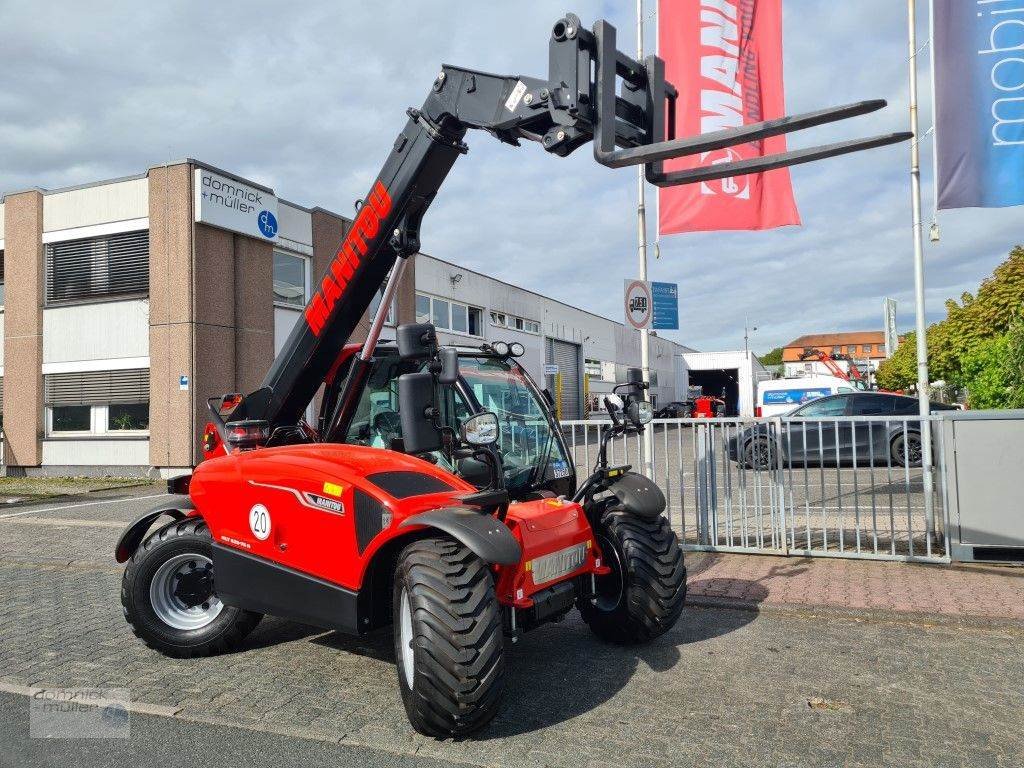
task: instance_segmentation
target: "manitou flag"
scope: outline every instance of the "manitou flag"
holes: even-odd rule
[[[934,0],[935,72],[939,209],[1024,205],[1024,19],[1024,0],[980,0],[974,3],[963,0]]]
[[[665,61],[666,79],[677,87],[676,137],[682,137],[732,128],[784,116],[781,23],[781,0],[661,0],[658,14],[659,54]],[[704,183],[659,189],[659,230],[662,234],[718,230],[760,230],[800,223],[787,168]],[[666,162],[666,170],[677,170],[746,159],[782,152],[787,148],[784,135],[757,142]]]

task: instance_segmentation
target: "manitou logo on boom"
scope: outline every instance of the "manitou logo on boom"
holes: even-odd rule
[[[392,201],[385,186],[378,179],[366,201],[360,208],[353,226],[330,265],[330,269],[323,279],[320,289],[315,292],[304,313],[307,324],[315,337],[320,335],[338,300],[344,293],[352,277],[368,250],[369,244],[378,233],[382,222],[392,209]]]

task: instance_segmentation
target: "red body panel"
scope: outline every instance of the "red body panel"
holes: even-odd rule
[[[377,448],[338,444],[317,444],[264,448],[207,459],[195,469],[189,490],[198,512],[205,519],[216,542],[353,590],[359,590],[372,557],[389,541],[419,531],[419,527],[398,528],[411,515],[460,503],[454,496],[477,490],[474,486],[430,463],[407,455]],[[552,584],[534,585],[528,564],[535,558],[580,543],[591,542],[583,567],[557,580],[589,572],[604,572],[595,563],[599,557],[587,519],[577,503],[555,499],[510,504],[506,522],[524,549],[519,565],[497,569],[499,600],[527,608],[530,595]],[[396,499],[365,478],[381,471],[413,471],[445,482],[452,490]],[[378,501],[390,515],[390,523],[359,552],[353,499],[357,488]],[[264,506],[270,521],[266,539],[259,539],[250,527],[250,511]],[[313,504],[307,494],[341,504],[341,510],[329,510]]]
[[[499,601],[521,608],[532,607],[531,595],[559,581],[589,573],[601,574],[608,571],[601,564],[601,555],[581,505],[562,499],[544,499],[510,505],[506,522],[522,546],[523,556],[518,566],[498,568],[497,593]],[[587,544],[587,555],[581,567],[551,582],[536,584],[533,579],[532,561],[536,558],[553,553],[580,543]]]

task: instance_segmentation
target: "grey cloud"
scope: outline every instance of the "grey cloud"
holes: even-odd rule
[[[549,26],[565,8],[550,3],[378,2],[96,4],[7,2],[0,5],[4,79],[0,83],[0,190],[59,186],[132,173],[166,160],[192,155],[271,185],[285,198],[347,212],[372,181],[404,120],[404,108],[421,102],[441,62],[506,73],[544,74]],[[796,169],[792,176],[805,227],[767,233],[716,233],[665,238],[660,262],[651,261],[651,278],[680,282],[682,331],[671,336],[701,349],[730,348],[741,344],[744,314],[759,322],[755,347],[762,350],[808,331],[881,326],[881,297],[896,295],[903,329],[912,323],[912,278],[907,147],[897,147]],[[596,166],[586,147],[567,160],[551,158],[533,144],[515,150],[480,134],[469,138],[471,154],[457,165],[422,228],[425,251],[612,317],[620,317],[621,279],[635,274],[635,175]],[[904,6],[887,0],[843,4],[786,0],[785,15],[787,98],[791,112],[877,96],[891,99],[890,110],[846,125],[825,127],[791,141],[795,145],[904,128],[908,119]],[[944,243],[928,249],[929,315],[940,317],[943,299],[975,286],[1020,238],[1021,212],[955,212],[944,217]],[[632,4],[588,0],[570,5],[587,23],[604,13],[619,28],[621,47],[634,46]],[[927,101],[921,125],[929,123]]]

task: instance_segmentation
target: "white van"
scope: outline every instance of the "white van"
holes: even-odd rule
[[[758,383],[755,417],[768,417],[782,415],[791,411],[809,401],[830,395],[855,391],[855,387],[848,381],[837,377],[817,375],[805,377],[762,381]]]

